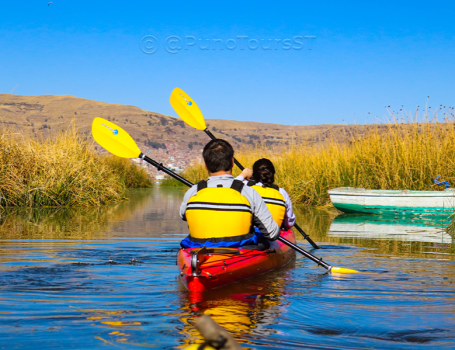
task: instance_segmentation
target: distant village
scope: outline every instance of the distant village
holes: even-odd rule
[[[182,143],[165,143],[162,148],[146,147],[142,148],[142,152],[154,160],[163,164],[167,168],[177,173],[182,171],[192,163],[197,163],[202,161],[202,146],[199,144],[190,145],[191,148],[187,147],[182,148]],[[145,168],[152,178],[158,183],[165,179],[167,175],[163,172],[158,170],[154,167],[141,159],[133,159],[134,162]]]

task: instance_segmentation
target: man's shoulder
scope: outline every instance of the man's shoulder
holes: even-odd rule
[[[198,184],[199,183],[192,185],[188,190],[188,191],[195,190],[196,189],[197,191]]]
[[[198,184],[195,184],[189,188],[186,192],[185,194],[187,195],[190,194],[196,193],[197,191]]]

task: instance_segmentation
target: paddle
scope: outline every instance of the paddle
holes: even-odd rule
[[[104,148],[115,155],[125,158],[140,158],[149,163],[161,171],[162,171],[180,181],[191,188],[192,183],[165,167],[163,165],[150,158],[142,153],[135,142],[129,134],[117,125],[109,121],[99,117],[96,117],[92,124],[92,134],[96,142]]]
[[[169,169],[165,168],[162,164],[155,161],[142,153],[135,142],[129,134],[121,128],[113,123],[97,116],[92,123],[92,134],[96,142],[108,151],[120,157],[127,158],[141,158],[172,177],[190,187],[194,185],[191,182],[180,176]],[[330,265],[315,256],[283,238],[279,236],[278,240],[282,242],[328,270],[328,271],[340,273],[359,273],[358,271],[344,268],[336,267]]]
[[[191,97],[187,94],[180,88],[175,88],[172,92],[170,98],[170,102],[172,106],[179,116],[189,125],[199,130],[203,130],[213,141],[217,138],[207,129],[206,125],[205,120],[198,106]],[[315,249],[319,249],[318,245],[303,231],[297,223],[295,223],[294,226],[301,234]],[[244,170],[244,168],[234,157],[234,163],[241,169],[239,170]]]
[[[207,128],[204,118],[198,106],[195,101],[180,88],[175,88],[172,92],[170,98],[170,102],[172,106],[179,116],[189,125],[196,129],[204,131],[211,139],[215,140],[216,138]],[[244,170],[244,167],[234,158],[235,163],[240,170]]]

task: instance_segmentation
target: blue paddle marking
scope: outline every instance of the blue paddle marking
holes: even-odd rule
[[[117,135],[119,132],[116,128],[113,132],[114,135]]]
[[[189,105],[192,105],[192,102],[190,101],[189,100],[187,104]]]

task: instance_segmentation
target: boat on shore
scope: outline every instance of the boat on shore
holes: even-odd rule
[[[405,216],[435,216],[449,216],[455,212],[455,190],[452,188],[448,188],[443,191],[422,191],[400,190],[371,190],[362,188],[344,187],[328,190],[331,200],[334,206],[339,210],[346,213],[360,213],[384,215]]]
[[[238,248],[207,248],[207,247],[187,249],[180,249],[177,260],[181,281],[188,290],[194,292],[201,292],[220,287],[272,271],[285,265],[295,258],[295,251],[291,248],[279,241],[270,242],[270,247],[265,250],[257,250]],[[295,244],[295,236],[291,229],[286,231],[282,231],[280,236]]]

